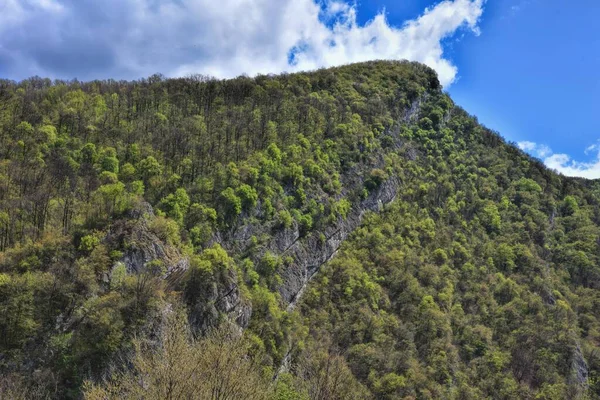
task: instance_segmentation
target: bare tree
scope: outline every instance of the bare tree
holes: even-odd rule
[[[368,392],[356,379],[350,370],[343,356],[333,349],[328,347],[322,348],[318,348],[315,346],[304,351],[300,357],[296,369],[296,373],[298,381],[311,400],[356,400],[369,398]]]
[[[227,327],[218,328],[201,340],[194,340],[181,315],[172,312],[167,315],[158,343],[135,341],[135,354],[131,362],[133,366],[125,372],[115,375],[108,381],[98,385],[87,382],[84,389],[84,399],[89,400],[101,400],[119,398],[153,400],[200,399],[220,400],[253,399],[259,400],[266,399],[271,391],[271,383],[261,373],[259,368],[248,354],[248,342],[238,333]]]

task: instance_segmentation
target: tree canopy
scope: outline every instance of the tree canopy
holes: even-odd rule
[[[202,76],[172,79],[155,76],[137,81],[53,81],[36,77],[20,82],[0,81],[0,398],[60,398],[361,399],[529,399],[600,398],[600,186],[597,182],[561,176],[505,141],[459,107],[442,90],[434,71],[418,63],[379,61],[303,73],[218,80]],[[296,269],[299,255],[286,250],[301,242],[313,254],[337,253],[322,265],[309,265],[312,278]],[[355,222],[358,226],[340,248],[335,235]]]

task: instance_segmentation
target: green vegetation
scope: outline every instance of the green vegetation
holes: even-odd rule
[[[135,82],[63,82],[34,78],[18,83],[0,80],[0,398],[28,398],[399,399],[532,399],[600,399],[600,184],[557,175],[480,125],[442,92],[434,72],[418,63],[372,62],[307,73],[220,81],[199,76],[166,80],[159,76]],[[364,214],[362,222],[331,261],[321,267],[292,311],[284,299],[298,262],[293,253],[276,251],[273,242],[306,244],[313,253],[325,251],[331,226],[344,226]],[[379,192],[398,186],[392,203],[377,202]],[[375,213],[360,209],[373,199]]]

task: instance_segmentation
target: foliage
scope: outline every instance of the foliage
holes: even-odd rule
[[[87,398],[168,396],[166,390],[179,390],[187,399],[234,382],[239,396],[290,399],[376,398],[381,399],[600,398],[600,207],[599,182],[564,177],[549,170],[477,122],[443,93],[434,71],[420,64],[403,62],[369,62],[307,73],[218,80],[200,76],[167,80],[158,75],[134,82],[98,81],[83,83],[32,78],[21,82],[0,81],[0,369],[0,396],[80,398],[84,380]],[[298,287],[307,280],[288,246],[300,240],[316,253],[335,242],[333,232],[362,217],[362,224],[327,265],[310,265],[316,273],[293,310],[284,302],[285,283],[294,278]],[[191,330],[181,320],[162,329],[166,309],[182,300]],[[210,329],[234,321],[247,328],[241,338]],[[142,249],[153,249],[159,258],[143,260],[141,269],[129,267]],[[379,199],[386,196],[395,200],[385,207]],[[122,358],[133,368],[120,368]]]
[[[89,381],[84,385],[84,399],[89,400],[99,400],[109,398],[148,399],[247,399],[252,400],[267,399],[271,391],[269,378],[261,375],[248,353],[249,341],[224,327],[214,331],[201,340],[195,340],[190,337],[180,315],[167,314],[160,333],[158,344],[136,341],[134,345],[133,367],[115,375],[103,385],[95,385]]]

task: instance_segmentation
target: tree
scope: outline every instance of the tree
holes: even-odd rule
[[[358,383],[349,369],[345,361],[344,357],[334,351],[317,347],[308,349],[303,353],[298,365],[297,375],[299,379],[299,387],[307,392],[310,400],[340,400],[367,399],[370,397],[364,387]]]
[[[152,156],[149,156],[142,160],[138,164],[138,169],[140,174],[146,185],[148,185],[150,179],[157,176],[161,174],[162,170],[161,164]]]
[[[249,356],[249,342],[235,331],[224,326],[213,331],[206,337],[201,339],[193,339],[184,321],[185,317],[176,311],[166,309],[159,335],[159,342],[155,345],[150,342],[136,341],[134,345],[135,352],[132,359],[132,369],[118,373],[106,382],[98,384],[87,382],[84,388],[84,399],[89,400],[97,400],[113,398],[172,400],[176,399],[249,400],[267,399],[272,391],[269,379],[261,375],[255,364],[253,358]]]
[[[180,224],[183,224],[183,221],[186,214],[190,205],[190,199],[185,189],[183,188],[178,188],[175,192],[162,199],[159,206],[168,216],[176,221]]]
[[[241,213],[242,209],[242,199],[236,195],[234,190],[229,187],[222,192],[221,193],[222,203],[223,217],[226,222],[231,222]]]

